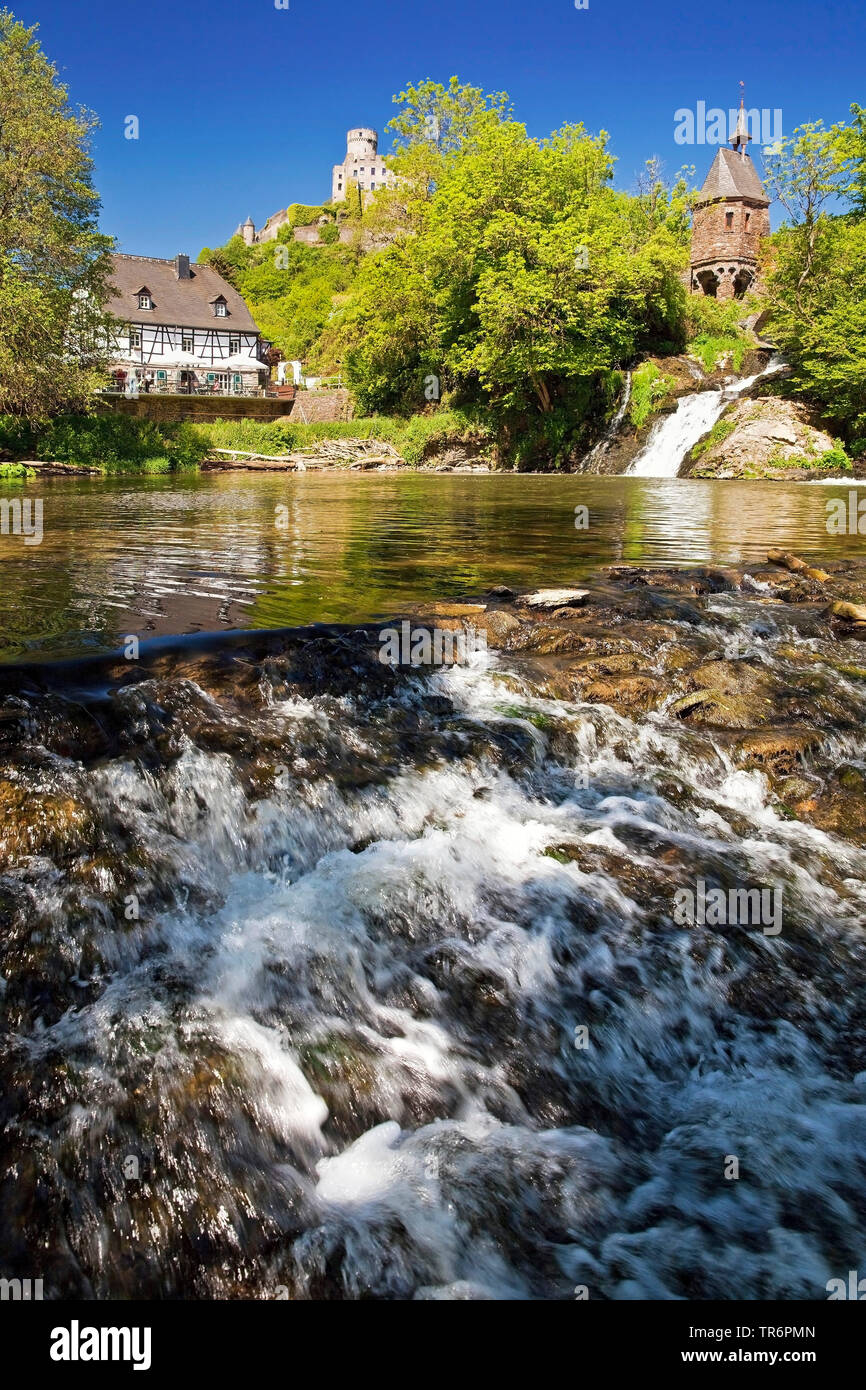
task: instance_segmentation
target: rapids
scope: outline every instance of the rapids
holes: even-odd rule
[[[661,712],[630,716],[605,704],[546,698],[530,664],[506,650],[475,654],[469,664],[432,673],[384,670],[334,633],[273,641],[264,659],[241,658],[219,684],[195,664],[148,668],[115,684],[46,692],[28,678],[5,698],[4,792],[43,798],[27,842],[2,875],[3,1160],[0,1190],[5,1273],[44,1277],[49,1297],[572,1299],[810,1299],[865,1256],[866,1075],[862,1023],[866,849],[786,814],[764,771],[739,766],[725,738]],[[740,655],[784,678],[790,645],[823,661],[823,642],[763,602],[756,583],[707,600],[702,641],[739,644]],[[785,931],[676,926],[670,913],[675,885],[698,878],[784,885]],[[863,727],[839,713],[840,729],[824,732],[822,758],[866,771]],[[827,666],[820,671],[834,709],[864,712],[863,684]],[[667,620],[688,641],[696,620],[675,610]]]

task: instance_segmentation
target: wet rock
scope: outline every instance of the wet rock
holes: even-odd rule
[[[843,621],[856,624],[866,624],[866,606],[844,601],[837,601],[830,605],[829,611],[832,616]]]
[[[617,709],[636,710],[648,710],[657,707],[664,694],[664,688],[661,682],[649,675],[633,675],[623,677],[615,681],[593,680],[582,690],[582,697],[588,701],[607,704]]]
[[[843,765],[831,776],[822,792],[809,800],[804,810],[811,824],[824,831],[861,846],[866,845],[866,780],[861,769],[848,765]]]
[[[680,719],[698,706],[712,700],[713,696],[711,690],[705,689],[692,692],[675,700],[668,708],[668,713],[675,715]]]
[[[493,610],[478,616],[474,621],[473,625],[478,629],[486,633],[488,645],[494,648],[506,646],[512,634],[518,632],[522,625],[519,619],[509,612],[502,610]]]
[[[3,779],[0,783],[0,856],[5,863],[15,863],[28,856],[46,853],[64,859],[83,849],[95,835],[95,821],[91,809],[71,796],[54,793],[18,782]]]
[[[521,595],[518,602],[533,609],[550,610],[582,606],[589,594],[589,590],[579,589],[552,589],[536,591],[530,594]]]
[[[833,459],[824,464],[824,458],[835,449],[835,441],[819,425],[814,412],[801,403],[775,396],[766,395],[755,399],[745,399],[732,404],[721,418],[728,430],[724,437],[709,447],[699,444],[681,470],[681,476],[746,478],[787,478],[792,476],[809,477],[821,471],[838,472],[838,462]]]
[[[823,736],[820,731],[814,729],[790,727],[757,733],[751,733],[737,740],[735,747],[735,754],[739,762],[745,767],[770,767],[778,774],[784,771],[794,770],[806,755],[820,748]]]
[[[703,698],[688,711],[690,722],[711,726],[730,728],[748,728],[774,720],[778,713],[778,699],[786,687],[762,667],[753,666],[747,661],[728,661],[722,660],[701,665],[689,673],[689,679],[695,692]]]
[[[781,565],[790,571],[802,573],[806,577],[822,584],[830,577],[827,571],[815,567],[811,567],[800,558],[790,553],[779,550],[769,550],[767,559],[773,563]]]

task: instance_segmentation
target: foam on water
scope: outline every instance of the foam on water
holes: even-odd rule
[[[144,1230],[121,1194],[110,1218],[83,1176],[90,1233],[72,1241],[95,1289],[113,1289],[112,1223],[128,1226],[143,1263],[167,1292],[178,1288],[171,1258],[189,1221],[215,1255],[203,1288],[256,1291],[287,1282],[298,1296],[461,1298],[567,1298],[582,1283],[594,1298],[813,1297],[861,1252],[865,1226],[857,1195],[866,1149],[866,1108],[844,1060],[853,1007],[838,982],[862,960],[865,852],[777,813],[762,772],[740,770],[707,735],[651,717],[638,724],[605,708],[520,697],[521,714],[503,713],[499,660],[491,656],[402,689],[405,711],[432,693],[450,700],[461,756],[416,756],[385,781],[355,789],[293,769],[286,786],[251,801],[229,756],[188,746],[161,776],[122,759],[89,774],[92,794],[109,801],[130,838],[147,842],[182,889],[171,906],[123,936],[90,925],[107,971],[99,994],[25,1040],[30,1056],[74,1058],[74,1104],[67,1121],[82,1145],[121,1153],[142,1139],[129,1090],[150,1096],[155,1226]],[[691,878],[703,873],[785,885],[786,933],[674,926],[669,904],[686,867]],[[350,702],[274,704],[268,716],[290,747],[305,729],[357,751],[375,738]],[[722,1180],[727,1155],[739,1156],[742,1180]],[[514,739],[508,759],[495,755],[501,735]],[[574,1045],[578,1027],[589,1027],[590,1046]]]

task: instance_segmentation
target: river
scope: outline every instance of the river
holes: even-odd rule
[[[828,535],[826,502],[849,491],[846,485],[742,483],[631,477],[469,476],[215,473],[174,478],[40,480],[23,488],[6,485],[2,496],[41,499],[43,539],[37,546],[19,535],[0,535],[0,660],[78,655],[115,648],[128,633],[144,638],[186,633],[376,619],[412,601],[470,594],[500,582],[523,589],[541,584],[575,582],[607,563],[677,564],[738,563],[763,559],[769,546],[790,547],[805,555],[859,554],[864,537]],[[577,506],[587,507],[586,529],[575,527]]]
[[[612,478],[237,476],[42,483],[43,541],[2,537],[4,657],[0,670],[0,1277],[43,1279],[47,1299],[824,1299],[830,1279],[846,1279],[866,1249],[866,1050],[863,1039],[866,896],[866,646],[830,624],[817,583],[762,564],[772,544],[831,562],[864,558],[862,537],[827,535],[826,502],[848,488]],[[537,623],[505,595],[476,613],[509,640],[454,668],[390,668],[377,659],[378,618],[407,606],[476,595],[490,585],[563,585],[587,579],[590,603]],[[677,917],[678,893],[767,893],[774,908],[758,921]],[[163,636],[221,631],[222,642],[143,643],[137,660],[95,659],[130,634]],[[669,565],[732,567],[703,576],[653,571]],[[645,573],[599,577],[603,564],[649,567]],[[829,583],[845,596],[856,574],[843,566]],[[297,626],[376,621],[369,630]],[[64,667],[35,659],[91,655]]]

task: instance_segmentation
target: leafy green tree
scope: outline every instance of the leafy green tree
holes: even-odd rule
[[[38,418],[65,407],[88,408],[94,386],[102,380],[108,352],[110,318],[103,310],[108,294],[111,240],[98,232],[99,198],[92,185],[92,161],[89,148],[95,120],[89,112],[71,108],[66,90],[35,38],[36,28],[25,28],[7,9],[0,12],[0,411]]]
[[[780,202],[788,216],[788,225],[800,260],[798,286],[802,288],[810,274],[817,241],[826,218],[828,202],[845,195],[849,188],[851,176],[844,126],[840,123],[826,130],[820,120],[797,127],[792,136],[783,138],[764,152],[765,183],[771,196]]]
[[[243,295],[263,335],[290,359],[306,360],[308,365],[329,373],[340,365],[334,356],[335,343],[329,329],[356,274],[357,256],[354,248],[333,243],[313,246],[295,242],[290,222],[281,227],[276,239],[249,247],[236,235],[222,249],[203,248],[198,260],[214,267]],[[336,228],[334,223],[328,223],[325,228]]]
[[[343,322],[347,374],[365,410],[415,411],[428,405],[431,378],[440,394],[453,393],[455,401],[491,412],[504,435],[530,434],[545,419],[541,435],[567,450],[568,428],[575,437],[593,396],[606,402],[602,381],[641,350],[674,344],[682,335],[684,292],[679,275],[687,259],[688,202],[684,182],[657,196],[651,215],[640,200],[612,190],[613,162],[604,132],[592,137],[582,126],[566,126],[546,140],[533,140],[509,112],[504,94],[485,99],[477,89],[455,87],[456,79],[447,90],[427,82],[400,95],[408,109],[394,122],[404,144],[392,163],[401,180],[383,207],[403,210],[390,221],[389,244],[363,262]]]
[[[767,329],[793,369],[787,390],[817,405],[825,417],[848,442],[866,437],[866,128],[866,111],[854,104],[851,124],[837,124],[826,131],[818,121],[799,128],[771,158],[771,186],[788,213],[789,221],[773,238],[768,257],[769,320]]]

